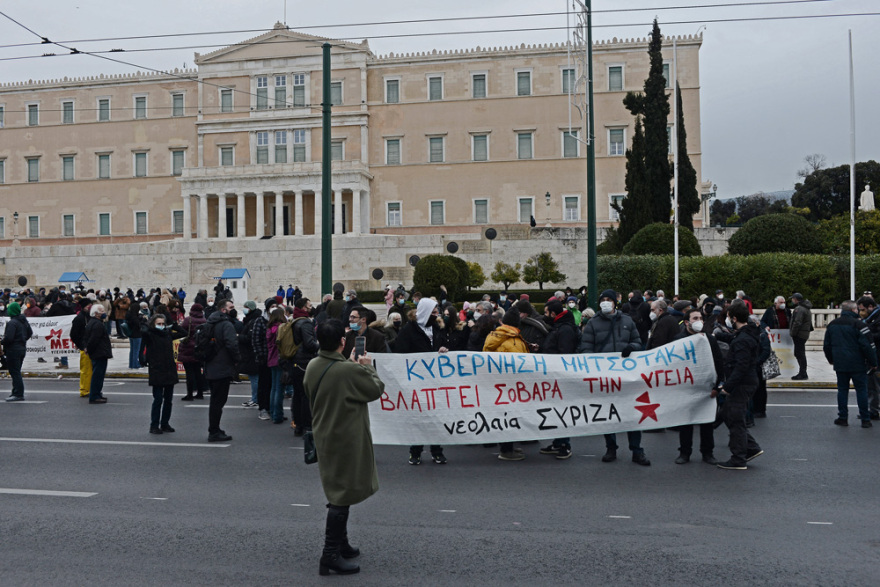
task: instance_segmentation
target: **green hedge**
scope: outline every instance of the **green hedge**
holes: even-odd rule
[[[824,252],[819,228],[804,218],[795,214],[784,213],[758,216],[749,220],[729,239],[729,251],[731,255],[751,255],[774,252],[787,252],[803,254],[816,254]]]

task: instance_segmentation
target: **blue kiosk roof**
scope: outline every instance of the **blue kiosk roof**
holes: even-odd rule
[[[88,279],[84,272],[79,272],[75,271],[73,272],[64,272],[59,279],[59,283],[71,283],[86,282],[90,282],[93,280]]]
[[[214,278],[220,280],[229,279],[242,279],[246,276],[250,277],[247,269],[243,268],[236,268],[234,269],[225,269],[223,273],[220,277],[216,277]]]

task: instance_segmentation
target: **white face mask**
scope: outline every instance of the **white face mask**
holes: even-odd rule
[[[664,296],[658,296],[657,299],[658,300],[662,301],[666,299],[665,298]]]
[[[249,308],[245,307],[243,310],[243,314],[246,315],[250,312]]]
[[[614,303],[610,301],[602,301],[599,305],[602,313],[607,314],[611,314],[614,310]]]
[[[475,320],[481,317],[482,315],[482,313],[478,311],[475,311],[473,315],[473,319]]]
[[[574,308],[576,307],[576,303],[574,302],[569,302],[568,305],[569,308]]]
[[[782,303],[778,305],[780,310],[785,310],[786,306],[786,304],[785,303]]]
[[[725,299],[724,298],[723,294],[719,294],[718,296],[717,294],[717,299],[721,300]]]
[[[703,321],[699,320],[692,323],[691,324],[691,329],[696,333],[698,333],[702,332],[704,324]]]
[[[652,321],[656,321],[659,315],[652,311],[649,315],[651,320]]]
[[[725,319],[725,322],[728,328],[734,328],[734,326],[729,317]]]

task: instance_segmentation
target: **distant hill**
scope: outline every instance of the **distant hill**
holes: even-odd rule
[[[791,198],[795,191],[796,190],[785,190],[770,192],[758,192],[744,197],[748,197],[762,195],[772,200],[784,200],[790,204]],[[717,198],[722,201],[736,200],[740,196],[735,197],[723,198]]]

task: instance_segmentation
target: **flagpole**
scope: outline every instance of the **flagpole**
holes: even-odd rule
[[[672,146],[674,157],[674,274],[674,294],[678,296],[679,292],[680,263],[679,262],[679,165],[678,140],[678,93],[679,91],[677,79],[677,39],[673,38],[673,93],[674,111],[673,115],[674,123],[672,135]]]
[[[855,293],[856,289],[855,280],[855,203],[856,181],[855,171],[856,159],[856,138],[854,80],[853,55],[852,48],[852,32],[850,28],[849,33],[849,70],[850,92],[850,147],[851,155],[850,178],[850,276],[851,294],[850,299],[855,300]]]

